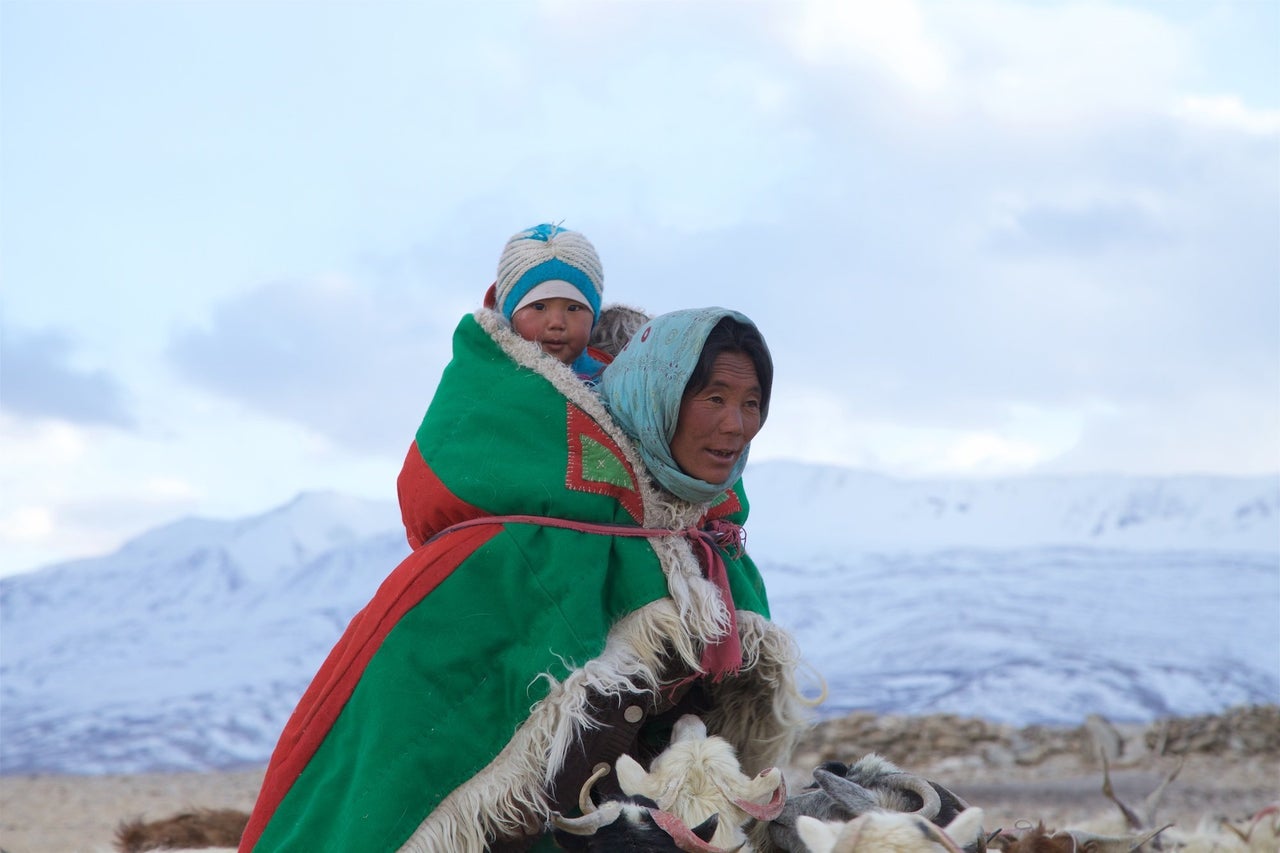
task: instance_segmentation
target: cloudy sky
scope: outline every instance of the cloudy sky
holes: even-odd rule
[[[392,500],[402,458],[448,355],[458,317],[478,306],[509,234],[549,219],[584,232],[597,245],[606,269],[606,298],[658,312],[713,303],[742,309],[761,325],[778,361],[773,414],[752,455],[839,463],[905,477],[1078,473],[1247,475],[1280,471],[1280,4],[1274,1],[1016,2],[972,0],[423,2],[0,0],[0,261],[4,280],[0,402],[0,575],[112,549],[142,530],[189,514],[229,518],[267,510],[310,488]]]

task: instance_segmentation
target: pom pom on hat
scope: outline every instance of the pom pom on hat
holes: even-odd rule
[[[534,289],[545,283],[556,283],[550,287],[538,290],[544,299],[552,293],[563,296],[571,288],[590,309],[594,320],[599,317],[603,287],[603,269],[594,247],[581,233],[550,224],[540,224],[517,233],[508,240],[500,256],[495,287],[496,307],[509,321],[517,309],[529,301]]]

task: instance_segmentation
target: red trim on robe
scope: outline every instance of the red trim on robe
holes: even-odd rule
[[[259,797],[241,843],[240,850],[252,850],[282,800],[313,757],[346,704],[370,659],[399,620],[451,574],[453,570],[502,529],[500,525],[470,528],[440,540],[409,555],[384,582],[368,605],[355,616],[318,672],[285,727],[271,759]]]

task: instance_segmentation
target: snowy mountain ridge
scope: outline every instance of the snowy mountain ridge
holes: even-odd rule
[[[1061,546],[1115,548],[1273,551],[1280,548],[1280,477],[1239,478],[1204,476],[1149,478],[1092,476],[1007,478],[987,480],[901,480],[851,469],[786,462],[764,462],[749,467],[746,482],[752,505],[749,533],[753,553],[765,548],[770,556],[829,551],[832,545],[875,551],[932,550],[957,547],[1006,548]]]
[[[1219,710],[1232,704],[1280,701],[1280,478],[1036,478],[973,482],[908,482],[822,466],[770,462],[751,465],[747,480],[752,508],[748,546],[767,579],[774,619],[789,628],[831,692],[824,714],[860,708],[901,714],[948,710],[1019,723],[1077,721],[1092,711],[1130,720]],[[408,550],[394,503],[308,492],[267,513],[230,521],[187,519],[149,531],[107,557],[70,562],[0,581],[0,772],[114,772],[231,767],[264,763],[292,707],[337,637]]]

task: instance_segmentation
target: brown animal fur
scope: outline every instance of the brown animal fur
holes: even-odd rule
[[[1064,833],[1052,833],[1045,828],[1044,824],[1040,823],[1035,828],[1016,834],[1006,832],[998,835],[991,843],[991,849],[1003,851],[1007,853],[1075,853],[1076,849],[1074,838]]]
[[[245,812],[228,809],[200,809],[192,812],[184,812],[162,820],[146,822],[140,818],[122,823],[116,830],[115,847],[121,853],[141,853],[145,851],[173,848],[232,847],[238,846],[249,818]]]

